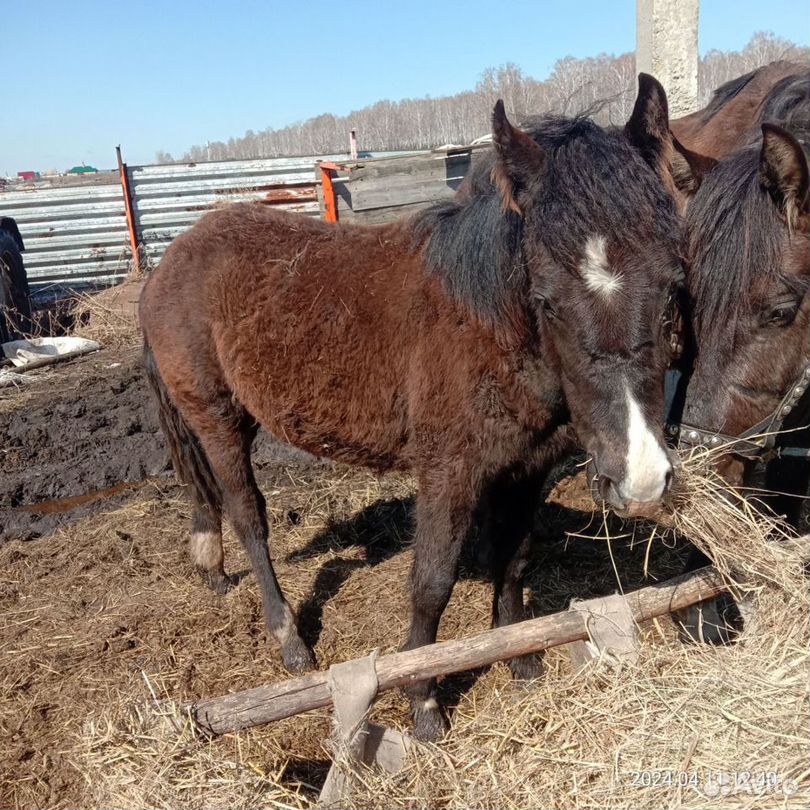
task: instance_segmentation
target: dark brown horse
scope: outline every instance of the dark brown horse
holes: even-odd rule
[[[751,128],[769,120],[773,120],[773,111],[769,109],[769,100],[773,99],[775,90],[779,84],[806,71],[806,67],[796,62],[776,61],[727,82],[717,88],[706,107],[692,114],[671,121],[671,129],[678,141],[690,150],[708,158],[722,159],[749,142]]]
[[[750,144],[719,162],[705,175],[686,213],[686,252],[695,354],[682,417],[681,442],[726,446],[731,451],[721,460],[719,469],[732,485],[748,484],[783,493],[807,496],[810,473],[810,368],[810,213],[808,209],[808,149],[810,145],[810,76],[805,71],[782,79],[762,101],[762,115],[771,122],[739,135]],[[724,619],[716,603],[687,611],[683,620],[690,634],[717,643],[729,640],[726,624],[737,625],[739,621]],[[800,519],[802,499],[782,497],[774,506],[795,523]],[[691,565],[701,564],[705,559],[696,556]]]
[[[224,510],[249,554],[261,589],[266,621],[291,672],[314,666],[313,654],[301,638],[270,563],[265,503],[251,468],[251,444],[260,423],[275,436],[321,456],[382,470],[413,470],[419,485],[412,583],[412,622],[406,649],[433,642],[457,574],[460,547],[484,511],[496,510],[502,524],[493,563],[495,624],[505,624],[523,618],[521,578],[536,480],[567,447],[571,424],[592,456],[602,495],[616,510],[641,515],[655,507],[670,484],[672,470],[659,429],[671,302],[681,276],[677,217],[665,185],[671,148],[664,91],[656,81],[643,75],[633,115],[624,130],[605,131],[587,119],[550,119],[528,134],[511,126],[499,101],[493,115],[495,161],[490,179],[467,200],[437,205],[411,220],[373,227],[335,225],[242,204],[208,215],[173,243],[143,291],[140,310],[146,361],[175,465],[194,502],[190,555],[214,589],[227,588],[220,534]],[[435,680],[411,688],[417,736],[435,738],[445,726],[435,698]]]

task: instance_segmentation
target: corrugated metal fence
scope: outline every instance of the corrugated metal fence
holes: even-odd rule
[[[319,212],[315,170],[318,160],[336,160],[342,156],[325,156],[236,161],[175,165],[155,165],[129,168],[130,182],[139,236],[149,262],[156,265],[173,238],[187,229],[207,211],[235,202],[257,200],[282,209],[317,216]]]
[[[171,241],[209,211],[234,202],[256,200],[278,208],[318,217],[321,211],[318,161],[333,161],[345,167],[334,180],[339,220],[349,222],[382,223],[453,195],[483,146],[449,147],[422,153],[387,152],[356,161],[345,161],[345,156],[334,155],[162,165],[131,166],[127,168],[141,261],[155,267]],[[0,192],[0,214],[16,218],[25,242],[25,262],[31,287],[38,290],[53,284],[115,283],[128,275],[132,258],[123,189],[117,173],[110,172],[56,188],[43,180],[23,190]]]
[[[26,246],[24,257],[30,284],[34,289],[53,284],[112,283],[123,278],[129,270],[132,256],[128,235],[123,191],[117,173],[110,173],[108,183],[105,176],[95,176],[91,182],[59,187],[44,186],[45,180],[31,188],[0,193],[0,214],[16,218]],[[316,216],[319,212],[315,168],[318,161],[342,159],[342,154],[289,158],[128,167],[137,230],[147,261],[157,263],[171,240],[211,209],[236,201],[261,200],[271,205]]]
[[[15,218],[26,246],[24,259],[30,285],[34,288],[55,282],[83,283],[97,281],[111,281],[126,274],[131,256],[127,232],[124,201],[121,186],[114,174],[115,181],[107,184],[77,185],[52,188],[34,188],[27,190],[0,193],[0,214]]]

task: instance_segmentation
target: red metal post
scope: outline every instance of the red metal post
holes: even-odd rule
[[[324,206],[324,219],[328,222],[338,222],[337,202],[332,177],[338,166],[332,163],[322,162],[319,165],[323,190]]]
[[[123,192],[127,224],[132,254],[133,267],[136,272],[140,271],[141,267],[140,258],[140,246],[138,237],[131,192],[126,164],[123,162],[120,145],[116,149],[119,174]]]

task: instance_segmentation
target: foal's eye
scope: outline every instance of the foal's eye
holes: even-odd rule
[[[673,284],[668,293],[662,319],[662,338],[670,353],[671,361],[677,361],[681,359],[684,350],[683,335],[683,323],[681,309],[679,305],[680,288]]]
[[[679,285],[672,285],[667,292],[664,309],[662,315],[662,321],[665,323],[674,321],[678,316],[679,312],[678,303],[678,298],[680,290]]]
[[[798,309],[798,301],[783,301],[763,311],[761,319],[761,325],[765,326],[782,327],[786,326],[793,322]]]
[[[555,309],[548,299],[541,295],[538,295],[537,298],[544,313],[546,315],[550,318],[555,318],[557,314]]]

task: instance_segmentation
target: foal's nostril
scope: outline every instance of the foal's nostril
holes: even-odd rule
[[[598,488],[599,494],[603,501],[608,503],[615,508],[623,508],[625,501],[620,495],[618,487],[613,479],[608,476],[600,474],[598,477]]]

